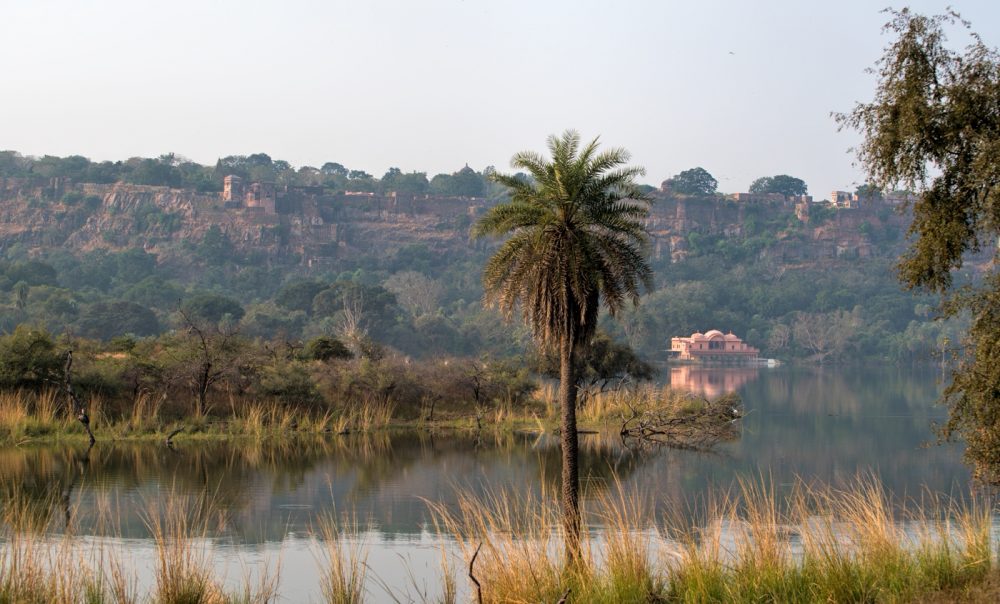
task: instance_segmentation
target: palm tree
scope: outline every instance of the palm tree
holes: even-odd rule
[[[493,173],[492,180],[509,188],[511,199],[490,209],[474,227],[474,236],[510,236],[485,265],[483,277],[486,303],[498,307],[508,319],[518,306],[539,345],[560,354],[560,386],[562,466],[561,500],[567,555],[572,560],[579,555],[580,530],[576,395],[575,356],[587,346],[596,329],[601,303],[614,315],[629,303],[638,304],[641,286],[651,289],[652,273],[645,256],[647,236],[643,221],[648,214],[650,200],[640,192],[634,179],[645,173],[642,168],[625,166],[631,156],[622,148],[598,151],[598,138],[581,148],[579,133],[567,130],[561,137],[551,136],[547,140],[551,162],[534,152],[520,152],[512,158],[511,167],[527,172],[528,177]]]

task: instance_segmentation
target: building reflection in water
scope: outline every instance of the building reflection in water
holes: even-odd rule
[[[691,365],[669,367],[670,386],[675,389],[684,390],[709,399],[713,399],[736,391],[746,384],[755,380],[759,377],[760,367],[710,367]]]

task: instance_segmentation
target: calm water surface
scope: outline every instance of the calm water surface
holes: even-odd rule
[[[456,486],[476,491],[506,489],[556,492],[559,469],[558,441],[550,435],[510,435],[479,442],[467,435],[441,432],[342,437],[245,446],[179,440],[174,451],[159,445],[99,444],[88,452],[84,447],[25,447],[0,450],[0,494],[14,485],[42,500],[56,489],[70,504],[58,513],[75,515],[81,540],[87,538],[98,508],[110,502],[121,519],[121,543],[139,568],[151,560],[152,550],[143,514],[150,504],[170,492],[208,500],[227,517],[212,538],[214,559],[234,579],[242,577],[242,568],[281,558],[282,593],[288,601],[300,601],[316,594],[315,554],[310,551],[307,534],[318,512],[350,510],[373,527],[363,536],[370,545],[369,567],[385,587],[373,587],[374,601],[391,600],[384,589],[404,591],[436,590],[442,538],[429,531],[426,500],[452,502]],[[863,472],[876,472],[888,490],[899,496],[919,496],[923,488],[957,494],[968,491],[970,476],[957,445],[935,445],[932,423],[944,419],[944,410],[934,404],[940,390],[936,373],[892,368],[820,370],[781,367],[774,369],[713,369],[675,368],[662,379],[712,397],[736,389],[743,397],[747,412],[740,437],[712,453],[666,450],[636,453],[622,447],[615,436],[583,435],[581,474],[586,477],[584,497],[593,497],[615,480],[655,497],[661,509],[674,509],[713,490],[730,488],[738,477],[767,475],[778,485],[789,485],[797,478],[841,485]]]

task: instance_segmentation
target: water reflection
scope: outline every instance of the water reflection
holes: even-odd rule
[[[558,493],[559,459],[558,440],[551,435],[506,434],[478,440],[472,435],[449,432],[406,433],[257,442],[251,444],[213,443],[180,439],[173,450],[158,444],[99,443],[93,448],[61,446],[0,449],[0,497],[15,491],[37,503],[38,513],[57,527],[75,510],[74,523],[79,531],[94,530],[102,507],[116,507],[122,538],[146,538],[143,511],[169,493],[200,498],[227,515],[219,534],[239,543],[267,543],[306,533],[316,513],[327,509],[354,510],[359,519],[370,519],[384,539],[417,538],[430,520],[424,500],[453,503],[456,485],[479,493],[488,488],[537,493]],[[616,435],[585,435],[582,440],[581,475],[585,477],[584,498],[593,498],[616,480],[650,495],[665,509],[676,508],[715,489],[728,489],[737,477],[768,474],[779,484],[791,484],[797,477],[836,484],[853,479],[859,472],[876,471],[890,493],[917,495],[924,486],[937,491],[962,492],[970,479],[956,445],[922,447],[933,438],[930,423],[944,415],[933,403],[939,390],[934,377],[902,370],[809,371],[798,369],[718,368],[706,373],[686,371],[687,379],[725,389],[737,384],[747,409],[740,440],[723,444],[715,454],[670,450],[636,453],[622,446]]]
[[[758,378],[761,367],[710,367],[691,365],[670,366],[668,373],[669,385],[673,388],[687,391],[709,399],[714,399],[730,393],[736,392],[749,383]]]

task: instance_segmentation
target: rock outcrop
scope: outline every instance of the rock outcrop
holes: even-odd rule
[[[198,244],[212,231],[223,234],[236,249],[313,266],[361,255],[386,255],[418,242],[441,254],[470,249],[469,228],[488,206],[487,200],[473,198],[333,193],[314,187],[286,188],[277,192],[277,202],[269,208],[251,207],[223,199],[222,194],[127,184],[76,184],[53,181],[43,188],[10,179],[0,180],[0,246],[19,245],[31,248],[61,246],[75,252],[140,247],[167,259],[182,253],[186,244]],[[690,254],[699,237],[723,238],[742,243],[764,235],[758,252],[781,262],[798,263],[841,257],[865,257],[899,250],[909,218],[886,205],[875,203],[859,208],[815,211],[789,203],[749,202],[664,196],[655,200],[648,223],[654,256],[679,261]]]

